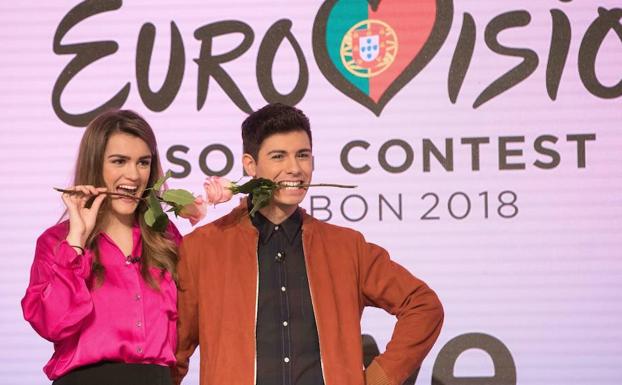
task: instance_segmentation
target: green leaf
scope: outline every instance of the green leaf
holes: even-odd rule
[[[144,216],[145,223],[150,227],[153,227],[153,225],[155,222],[155,216],[154,211],[150,208],[149,208],[145,211]]]
[[[258,189],[265,190],[273,191],[278,187],[276,183],[271,180],[263,178],[255,178],[241,185],[236,188],[237,192],[246,194],[255,193]]]
[[[163,231],[166,229],[168,222],[168,218],[162,209],[160,202],[155,193],[152,189],[149,194],[147,198],[147,204],[148,208],[144,215],[145,223],[156,231]]]
[[[159,232],[163,232],[166,230],[169,220],[167,215],[163,213],[162,214],[156,217],[155,219],[155,223],[151,226],[154,230]]]
[[[269,189],[258,189],[253,192],[252,201],[253,207],[249,213],[252,218],[256,212],[262,208],[268,205],[272,196],[273,190]]]
[[[151,191],[148,196],[147,198],[147,202],[149,209],[153,210],[155,217],[159,216],[163,212],[160,201],[156,195],[155,191]]]
[[[169,179],[172,175],[172,174],[171,170],[168,170],[164,175],[155,182],[152,188],[154,192],[155,191],[158,192],[164,184],[168,178]]]
[[[181,189],[172,189],[164,192],[162,198],[165,202],[174,206],[184,206],[190,204],[194,202],[195,198],[191,193],[185,190]]]

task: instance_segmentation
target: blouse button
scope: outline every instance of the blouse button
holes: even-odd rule
[[[137,320],[136,325],[138,328],[142,327],[142,322],[141,321],[138,321]]]
[[[144,353],[143,352],[143,348],[140,346],[137,347],[137,352],[140,354]]]

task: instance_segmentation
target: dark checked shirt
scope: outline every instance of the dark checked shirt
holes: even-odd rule
[[[259,232],[258,256],[259,274],[259,288],[256,332],[257,344],[257,385],[324,385],[321,367],[318,336],[306,271],[302,242],[302,221],[300,213],[297,211],[279,225],[275,225],[257,211],[252,221]]]

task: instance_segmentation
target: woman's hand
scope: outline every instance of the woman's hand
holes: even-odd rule
[[[98,212],[107,194],[100,194],[108,189],[101,187],[97,188],[90,185],[78,185],[67,189],[70,190],[80,192],[72,194],[66,193],[62,194],[62,199],[68,211],[69,217],[69,233],[66,239],[69,244],[73,246],[77,246],[82,249],[84,248],[86,241],[93,230],[96,222]],[[86,204],[92,197],[95,197],[91,205],[87,209]]]

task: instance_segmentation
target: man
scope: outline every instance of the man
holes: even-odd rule
[[[309,216],[298,206],[305,196],[312,174],[312,138],[308,119],[299,109],[279,104],[271,104],[251,114],[242,125],[244,170],[251,176],[271,179],[285,186],[275,192],[270,204],[249,218],[250,198],[226,216],[195,230],[184,239],[180,251],[179,275],[180,279],[177,366],[174,376],[178,384],[187,371],[190,356],[199,344],[201,385],[321,385],[400,384],[419,367],[438,336],[443,318],[442,307],[436,295],[427,285],[391,260],[385,250],[366,241],[361,234],[353,230],[324,223]],[[360,319],[365,306],[379,307],[398,317],[393,336],[384,353],[380,355],[364,371]]]

